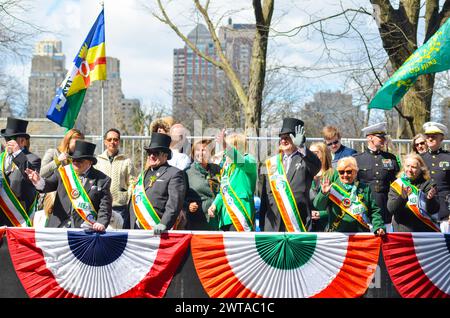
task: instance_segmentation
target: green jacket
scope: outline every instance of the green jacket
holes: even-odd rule
[[[320,219],[312,222],[312,226],[311,231],[316,232],[324,232],[328,223],[328,214],[327,210],[318,210],[314,205],[313,209],[319,211]],[[311,202],[313,202],[318,193],[321,192],[320,182],[324,177],[323,175],[318,183],[313,179],[310,191],[310,196]],[[336,170],[332,169],[331,171],[327,171],[325,174],[330,180],[330,182],[334,182],[338,180],[339,176]]]
[[[368,209],[367,215],[373,226],[372,231],[375,232],[380,228],[385,229],[380,209],[376,204],[370,189],[369,185],[358,182],[357,185],[357,192],[358,196]],[[327,228],[329,228],[341,213],[341,209],[329,199],[328,194],[323,194],[320,190],[314,200],[314,206],[319,210],[327,210],[328,214],[328,223]],[[369,230],[364,227],[352,217],[346,213],[336,229],[337,232],[368,232]],[[344,186],[339,179],[335,183],[342,187]]]
[[[235,148],[230,149],[232,151],[226,150],[224,154],[233,160],[232,166],[235,166],[230,176],[230,182],[231,186],[241,201],[247,211],[250,215],[252,222],[254,222],[255,215],[254,200],[254,194],[256,186],[257,176],[257,164],[255,158],[249,154],[241,155]],[[216,208],[216,216],[218,219],[220,227],[232,224],[232,221],[227,212],[220,193],[219,191],[214,201]]]
[[[219,230],[217,218],[210,218],[207,212],[219,190],[220,166],[209,163],[206,171],[200,163],[194,161],[186,171],[188,186],[188,191],[185,200],[185,209],[187,216],[187,229],[192,230]],[[198,210],[193,213],[189,211],[189,204],[196,201],[199,206]]]

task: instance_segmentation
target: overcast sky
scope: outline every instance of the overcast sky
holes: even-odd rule
[[[152,16],[152,12],[157,12],[155,1],[129,0],[105,0],[106,52],[108,56],[118,58],[121,63],[122,88],[126,98],[138,98],[147,105],[153,102],[171,106],[173,48],[183,47],[184,43],[177,37],[171,29]],[[100,10],[100,2],[95,0],[35,0],[30,2],[31,8],[26,19],[39,25],[50,32],[38,36],[35,40],[50,39],[62,39],[63,52],[66,56],[66,67],[68,68]],[[302,32],[301,36],[287,37],[275,37],[270,39],[269,63],[281,62],[286,65],[305,66],[311,65],[323,51],[321,39]],[[332,0],[297,0],[280,0],[275,2],[275,9],[272,27],[278,31],[285,31],[308,21],[310,17],[306,12],[322,17],[340,10],[340,4]],[[226,12],[228,13],[222,24],[227,22],[228,15],[232,17],[234,23],[254,23],[254,17],[251,8],[251,1],[230,1],[220,0],[212,2],[210,10],[215,20]],[[170,1],[168,12],[181,27],[187,34],[195,25],[196,16],[192,12],[192,2],[185,0]],[[338,79],[328,78],[320,81],[311,81],[309,90],[313,91],[323,89],[346,89]],[[20,77],[23,84],[27,88],[30,69],[30,62],[23,67],[15,67],[14,71]],[[376,25],[369,15],[362,26],[376,31]],[[361,1],[344,0],[344,5],[361,6]],[[342,40],[338,45],[345,46],[351,45],[351,41]],[[369,1],[362,1],[370,11]]]

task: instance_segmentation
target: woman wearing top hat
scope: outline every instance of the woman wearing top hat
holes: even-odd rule
[[[41,164],[41,159],[27,149],[30,137],[26,132],[28,121],[16,118],[8,117],[6,128],[1,130],[1,135],[6,140],[5,150],[0,157],[0,166],[2,171],[0,175],[0,188],[12,190],[10,191],[1,191],[2,200],[8,203],[0,209],[0,225],[15,226],[32,226],[31,217],[36,203],[37,193],[33,185],[29,180],[24,169],[29,168],[39,172]]]
[[[57,190],[57,194],[55,199],[53,211],[50,215],[46,226],[59,228],[64,227],[74,228],[85,227],[91,228],[96,231],[104,231],[110,222],[112,211],[112,197],[110,191],[111,179],[103,173],[92,166],[98,161],[94,154],[96,145],[84,140],[77,140],[75,144],[75,149],[71,157],[72,163],[58,168],[58,172],[45,179],[40,177],[38,173],[29,169],[26,170],[29,178],[33,183],[38,191],[46,193]]]
[[[147,159],[144,171],[139,175],[138,180],[133,189],[130,205],[130,224],[135,224],[135,228],[153,230],[155,234],[161,234],[162,231],[176,227],[176,222],[183,205],[186,189],[186,184],[184,174],[181,170],[166,163],[171,158],[172,153],[169,147],[171,142],[171,137],[165,134],[153,132],[151,136],[151,141],[149,146],[144,148],[147,153]]]

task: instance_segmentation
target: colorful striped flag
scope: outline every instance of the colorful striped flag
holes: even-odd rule
[[[73,128],[84,99],[87,89],[91,82],[98,80],[106,80],[106,64],[105,41],[104,18],[104,10],[102,10],[96,20],[73,62],[72,69],[67,73],[66,77],[58,89],[50,107],[47,113],[47,118],[61,126],[69,129]]]

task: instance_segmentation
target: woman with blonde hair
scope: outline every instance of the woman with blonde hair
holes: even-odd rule
[[[52,175],[61,165],[63,166],[70,163],[70,156],[75,151],[75,140],[84,139],[84,134],[76,128],[68,130],[57,148],[52,148],[47,150],[42,159],[40,173],[41,177],[46,178]],[[36,227],[45,227],[49,214],[51,214],[53,209],[53,205],[55,198],[55,192],[49,192],[51,193],[41,194],[40,196],[38,205],[42,210],[36,212],[33,222]]]
[[[388,197],[387,207],[389,212],[392,216],[392,224],[394,232],[439,232],[440,228],[429,215],[436,214],[439,210],[439,204],[436,194],[437,192],[435,184],[430,180],[430,173],[424,161],[420,155],[415,153],[410,153],[404,157],[402,168],[398,174],[396,179],[391,185]]]
[[[314,176],[311,187],[310,192],[310,198],[312,203],[317,194],[320,190],[320,184],[324,178],[330,179],[332,183],[337,180],[338,176],[337,171],[333,169],[332,164],[331,156],[331,152],[329,148],[325,143],[321,142],[315,142],[310,145],[310,151],[316,155],[321,162],[321,170]],[[318,231],[322,231],[325,229],[328,218],[327,211],[325,210],[317,211],[319,210],[312,210],[311,212],[312,226],[311,230],[316,232]]]
[[[84,134],[77,129],[70,129],[65,135],[56,149],[48,149],[44,155],[41,166],[40,175],[45,178],[50,176],[60,165],[66,165],[70,160],[70,156],[73,152],[75,148],[75,142],[80,139],[84,139]]]
[[[218,143],[223,145],[224,150],[224,156],[220,165],[222,169],[220,185],[220,191],[217,195],[213,203],[208,210],[209,217],[218,217],[219,228],[226,231],[254,231],[254,225],[255,212],[254,201],[254,194],[256,186],[257,174],[257,164],[255,158],[251,155],[247,153],[247,141],[245,136],[241,134],[234,134],[226,136],[224,128],[219,134],[217,138]]]

